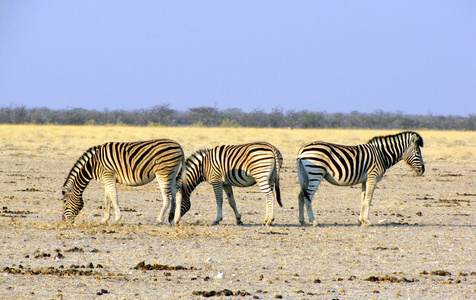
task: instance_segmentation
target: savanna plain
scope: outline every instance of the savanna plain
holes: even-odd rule
[[[476,132],[437,131],[417,130],[424,139],[423,155],[427,171],[418,178],[403,161],[389,169],[375,191],[369,217],[374,226],[360,227],[358,221],[360,206],[360,186],[338,187],[323,181],[313,200],[314,212],[320,226],[299,226],[297,197],[299,190],[295,158],[301,144],[318,140],[350,145],[364,143],[373,136],[392,134],[400,131],[356,130],[214,128],[182,128],[107,126],[0,125],[0,299],[198,299],[207,297],[221,299],[476,299],[476,183]],[[134,141],[168,137],[179,142],[188,156],[197,150],[223,144],[237,144],[256,141],[269,141],[283,153],[284,162],[280,177],[283,206],[274,205],[275,216],[274,227],[261,226],[265,211],[265,200],[258,187],[233,188],[244,226],[237,226],[231,207],[224,203],[224,220],[217,226],[210,226],[216,215],[216,205],[212,187],[204,182],[191,194],[192,207],[177,226],[152,225],[162,205],[156,181],[141,187],[118,186],[119,202],[123,215],[120,223],[100,224],[104,209],[104,185],[93,180],[84,193],[85,206],[72,225],[62,223],[61,187],[73,164],[89,147],[111,141]]]

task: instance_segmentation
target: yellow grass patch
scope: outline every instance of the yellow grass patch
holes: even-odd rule
[[[258,141],[267,141],[276,146],[283,154],[285,161],[293,163],[298,149],[304,143],[318,140],[350,145],[365,143],[370,138],[379,135],[395,134],[401,130],[365,130],[327,129],[302,129],[270,128],[208,128],[186,127],[142,127],[120,126],[66,126],[44,125],[0,125],[0,144],[3,154],[28,155],[33,153],[48,156],[54,156],[55,154],[77,156],[81,155],[89,147],[111,141],[132,141],[162,138],[172,138],[181,144],[187,156],[198,149],[207,148],[222,144],[237,144]],[[423,156],[426,161],[442,159],[458,159],[474,161],[476,157],[476,131],[442,131],[422,130],[418,131],[423,137],[424,141]]]

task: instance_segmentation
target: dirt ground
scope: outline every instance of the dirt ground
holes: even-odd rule
[[[120,224],[99,225],[103,212],[104,189],[102,184],[93,181],[84,193],[85,206],[73,226],[61,224],[62,203],[60,199],[60,189],[68,172],[79,155],[36,153],[15,151],[5,146],[0,155],[0,248],[0,299],[196,299],[208,296],[217,299],[476,299],[476,192],[474,160],[443,159],[427,162],[425,176],[416,178],[404,162],[394,166],[378,185],[371,208],[372,227],[358,227],[358,214],[360,210],[360,187],[337,187],[323,182],[313,202],[314,211],[321,226],[298,227],[298,186],[294,157],[286,157],[280,178],[284,208],[275,205],[275,221],[272,227],[261,226],[265,211],[265,202],[257,187],[234,189],[244,226],[237,226],[231,209],[225,202],[224,219],[219,226],[209,226],[216,216],[216,206],[211,186],[203,182],[192,195],[192,207],[177,227],[151,225],[163,204],[155,183],[135,188],[119,186],[119,199],[123,217]]]

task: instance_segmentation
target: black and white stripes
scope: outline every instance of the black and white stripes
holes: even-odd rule
[[[208,149],[198,151],[192,154],[186,161],[186,181],[183,185],[182,206],[182,213],[185,213],[190,207],[190,196],[193,191],[201,182],[206,181],[212,185],[215,193],[217,205],[217,216],[212,225],[218,224],[222,219],[223,190],[225,191],[230,205],[233,209],[236,217],[237,224],[242,224],[240,215],[233,195],[232,186],[243,187],[253,186],[256,182],[266,198],[266,214],[262,225],[271,225],[274,219],[273,206],[275,196],[279,205],[282,206],[279,184],[279,174],[283,159],[279,150],[270,144],[265,142],[256,142],[242,145],[223,145]],[[169,219],[173,217],[174,212],[172,209]],[[273,186],[275,190],[273,194]]]
[[[418,133],[408,131],[393,135],[374,137],[365,144],[353,146],[347,146],[321,142],[314,142],[303,145],[298,151],[297,158],[298,177],[301,188],[299,196],[299,221],[304,226],[304,204],[306,204],[309,220],[316,225],[312,209],[311,201],[323,178],[334,185],[354,185],[362,182],[362,195],[361,212],[359,221],[363,225],[370,225],[369,216],[369,209],[376,184],[381,180],[386,170],[403,159],[408,164],[421,176],[425,171],[420,149],[423,145],[423,139]]]
[[[163,205],[155,223],[163,223],[165,211],[171,205],[169,220],[171,224],[177,224],[182,216],[191,208],[190,195],[201,182],[206,181],[212,185],[217,205],[217,215],[212,225],[219,224],[223,217],[223,191],[225,191],[228,201],[234,212],[237,224],[242,224],[233,193],[232,187],[246,187],[257,184],[266,199],[266,212],[262,225],[272,225],[274,218],[274,199],[282,207],[279,178],[283,162],[283,157],[277,148],[266,142],[258,142],[239,145],[222,145],[194,152],[185,160],[183,149],[177,142],[165,139],[140,142],[111,142],[89,148],[76,162],[70,172],[63,186],[64,204],[63,219],[72,222],[83,207],[82,194],[92,179],[105,183],[105,214],[100,223],[105,223],[109,220],[111,203],[115,211],[115,220],[119,221],[121,214],[118,204],[116,183],[132,186],[144,185],[157,178],[162,195]],[[298,196],[299,212],[299,222],[305,226],[304,210],[307,210],[309,221],[316,225],[311,201],[323,179],[335,185],[348,186],[362,183],[360,223],[365,226],[371,224],[369,220],[369,210],[375,188],[387,170],[401,160],[405,161],[418,175],[422,175],[425,170],[420,148],[424,146],[422,137],[417,132],[407,131],[392,135],[374,137],[365,144],[350,146],[321,142],[307,143],[300,148],[297,155],[297,173],[300,191]]]
[[[101,223],[105,223],[109,220],[111,202],[115,212],[115,220],[119,221],[122,216],[118,205],[116,182],[131,186],[140,186],[148,183],[157,177],[163,200],[163,206],[155,223],[163,223],[163,216],[170,203],[175,204],[177,191],[176,178],[179,172],[185,173],[185,160],[183,150],[177,142],[167,139],[160,139],[142,142],[110,142],[90,148],[80,157],[71,170],[63,186],[64,206],[63,219],[72,222],[83,206],[82,193],[92,179],[105,183],[105,213]],[[176,214],[175,222],[179,222],[180,214]]]

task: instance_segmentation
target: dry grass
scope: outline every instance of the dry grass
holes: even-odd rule
[[[239,298],[331,299],[394,298],[471,299],[476,295],[476,281],[474,231],[476,132],[418,131],[424,138],[423,155],[427,166],[424,177],[415,177],[409,168],[401,163],[389,170],[377,189],[371,209],[371,219],[377,226],[363,228],[357,225],[360,202],[360,188],[336,187],[324,182],[312,202],[320,227],[298,227],[297,204],[298,185],[295,167],[295,155],[301,145],[310,141],[321,140],[344,144],[360,144],[377,135],[393,134],[399,131],[357,130],[327,130],[223,128],[168,128],[164,127],[0,125],[0,229],[2,233],[0,263],[0,299],[96,299],[101,293],[101,299],[185,299],[198,298],[196,291],[245,291],[250,294]],[[171,137],[182,145],[187,155],[201,148],[256,141],[268,141],[280,149],[284,158],[284,167],[280,176],[283,208],[275,206],[275,227],[261,227],[265,207],[264,200],[257,186],[233,190],[245,226],[236,226],[232,211],[228,205],[224,204],[224,219],[219,226],[210,226],[217,212],[212,188],[207,184],[199,185],[192,196],[192,207],[177,227],[151,225],[162,203],[155,183],[135,188],[118,185],[120,206],[124,213],[120,224],[99,225],[103,210],[104,186],[93,180],[84,193],[85,206],[73,226],[60,223],[62,208],[60,188],[68,172],[78,157],[89,147],[109,141],[132,141]],[[183,265],[188,271],[155,271],[135,270],[134,266],[143,261],[147,264]],[[70,276],[46,275],[48,270],[60,270],[54,274],[71,269],[78,274],[86,270],[94,271],[94,276],[76,275]],[[43,275],[27,275],[32,270],[42,270]],[[4,270],[14,270],[21,273],[11,274]],[[62,252],[63,258],[54,258]],[[215,277],[223,272],[224,278]]]
[[[400,131],[376,130],[307,129],[294,129],[226,128],[162,127],[93,126],[14,125],[0,125],[0,148],[4,154],[57,153],[68,155],[78,156],[91,146],[100,144],[110,141],[128,141],[145,140],[159,138],[170,138],[180,142],[187,155],[199,149],[212,147],[221,144],[237,144],[258,141],[267,141],[275,145],[282,153],[286,161],[293,161],[300,146],[307,142],[318,140],[350,145],[363,143],[375,136],[380,135],[393,134]],[[463,159],[473,161],[476,157],[476,132],[468,131],[433,131],[423,130],[418,132],[423,136],[425,145],[422,152],[426,161],[441,159]]]

